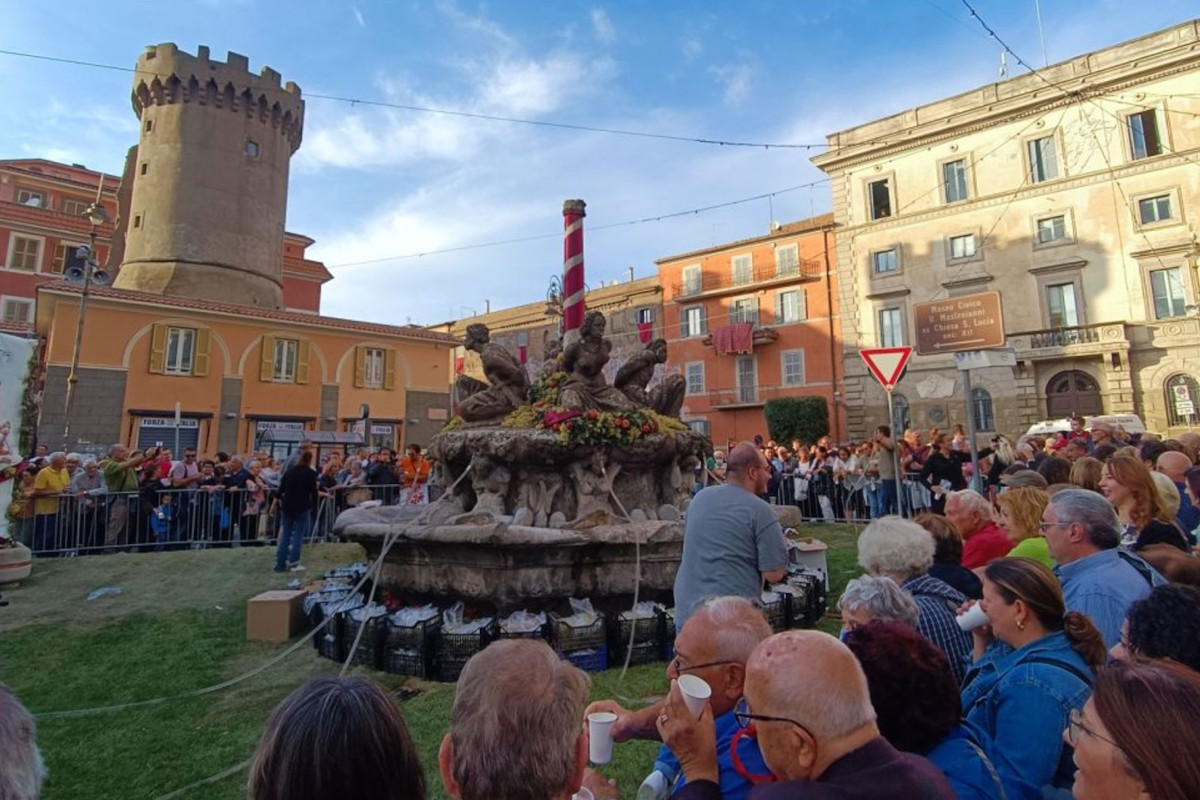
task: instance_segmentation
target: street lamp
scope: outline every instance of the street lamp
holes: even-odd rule
[[[90,222],[89,243],[83,266],[83,287],[79,303],[77,328],[70,371],[67,378],[64,412],[64,449],[70,449],[69,442],[72,406],[76,386],[87,304],[93,279],[98,277],[102,283],[106,276],[98,267],[95,261],[97,229],[109,219],[102,205],[97,201],[90,205],[83,214]]]

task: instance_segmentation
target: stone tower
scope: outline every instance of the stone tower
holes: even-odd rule
[[[210,60],[208,47],[201,46],[194,57],[169,43],[148,47],[138,60],[131,104],[141,123],[129,205],[124,209],[125,247],[115,287],[143,292],[274,308],[282,308],[282,257],[290,158],[301,144],[304,108],[300,88],[291,82],[281,87],[280,74],[267,67],[257,77],[249,72],[247,57],[230,52],[225,62]]]

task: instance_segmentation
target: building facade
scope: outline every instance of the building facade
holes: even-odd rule
[[[831,214],[775,227],[769,234],[657,260],[659,281],[663,288],[663,323],[669,345],[669,368],[685,376],[688,385],[682,418],[694,429],[708,434],[717,447],[768,435],[764,412],[765,402],[778,397],[817,395],[827,400],[832,435],[839,439],[844,431],[844,410],[840,407],[841,353],[834,261],[834,226]]]
[[[1200,22],[1195,21],[828,136],[828,151],[813,160],[832,180],[849,433],[857,438],[887,419],[886,397],[856,354],[858,347],[913,345],[922,336],[937,338],[939,330],[917,330],[916,307],[926,301],[953,299],[995,290],[1001,297],[1007,345],[1015,351],[1016,366],[974,370],[972,396],[967,398],[952,355],[915,355],[896,392],[896,427],[946,427],[972,414],[979,431],[1018,434],[1035,420],[1078,413],[1138,413],[1150,429],[1169,434],[1198,425],[1200,350],[1195,209],[1200,206],[1200,115]]]
[[[657,278],[634,279],[631,270],[628,279],[588,290],[585,295],[586,309],[604,312],[606,320],[606,336],[613,344],[610,361],[604,370],[610,381],[629,355],[644,348],[652,339],[664,337],[662,318],[662,291]],[[541,374],[549,345],[561,338],[562,306],[561,292],[551,289],[545,300],[467,317],[434,328],[462,340],[469,325],[479,323],[487,325],[493,342],[503,345],[524,364],[531,378]],[[460,373],[483,380],[482,365],[478,355],[459,346],[455,350],[451,364],[452,381]],[[660,379],[664,367],[657,370]]]
[[[291,312],[132,292],[113,288],[93,288],[86,311],[86,328],[79,354],[78,387],[69,426],[70,441],[63,442],[66,380],[73,356],[80,301],[80,286],[58,281],[38,288],[36,331],[45,343],[44,390],[38,440],[56,448],[91,449],[120,441],[142,444],[173,441],[176,403],[181,409],[181,444],[196,446],[201,453],[244,452],[261,447],[267,431],[354,431],[368,405],[373,446],[401,447],[407,442],[426,444],[448,419],[446,364],[456,339],[415,326],[397,327]]]

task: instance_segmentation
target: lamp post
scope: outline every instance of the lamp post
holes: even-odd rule
[[[107,215],[102,205],[97,201],[90,205],[83,215],[90,221],[89,241],[87,257],[84,267],[83,286],[79,304],[77,328],[70,370],[67,379],[64,410],[64,428],[63,443],[65,449],[70,449],[70,432],[72,407],[77,380],[77,374],[84,329],[85,317],[95,265],[95,247],[97,235],[97,229],[107,221]]]

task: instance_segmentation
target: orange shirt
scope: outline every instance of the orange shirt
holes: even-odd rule
[[[422,456],[418,456],[414,459],[406,455],[400,462],[399,466],[404,482],[406,486],[414,484],[414,482],[425,482],[428,478],[430,471],[430,462]]]

